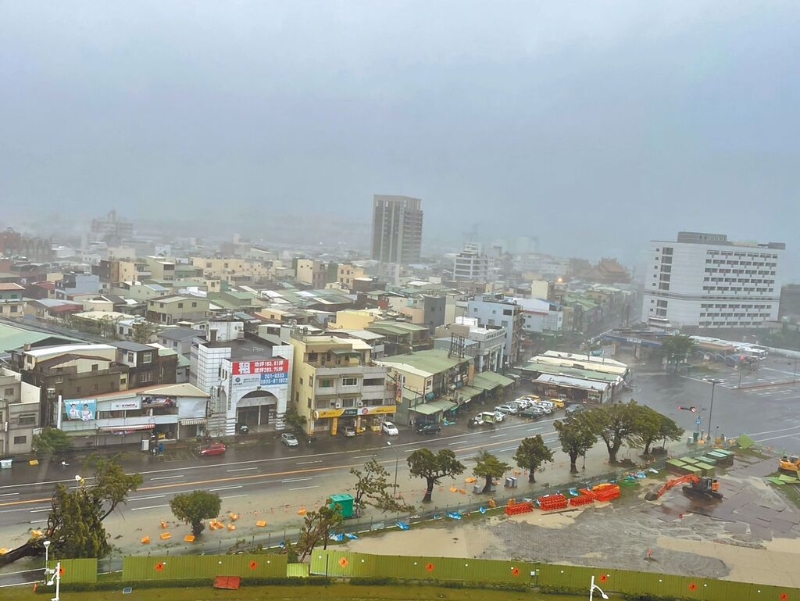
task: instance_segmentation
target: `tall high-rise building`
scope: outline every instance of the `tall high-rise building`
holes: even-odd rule
[[[650,257],[645,275],[642,318],[653,322],[668,321],[674,327],[699,329],[748,328],[763,326],[764,322],[777,319],[780,297],[779,272],[785,248],[785,243],[730,242],[725,235],[685,232],[679,232],[677,241],[651,241]]]
[[[403,196],[383,195],[374,195],[373,207],[372,258],[383,263],[407,264],[419,261],[421,253],[423,214],[420,199]]]

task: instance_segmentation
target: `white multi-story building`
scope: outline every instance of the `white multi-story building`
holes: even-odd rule
[[[454,257],[453,279],[456,281],[479,281],[483,282],[488,281],[492,267],[492,259],[482,252],[481,244],[469,243],[465,243],[461,252]]]
[[[685,327],[703,329],[760,327],[766,321],[777,319],[780,299],[779,272],[786,244],[772,242],[764,244],[729,241],[726,235],[686,232],[680,232],[676,241],[652,241],[647,271],[645,275],[642,319],[666,320],[674,327]]]

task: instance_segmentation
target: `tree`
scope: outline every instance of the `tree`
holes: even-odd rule
[[[125,474],[116,457],[90,459],[86,467],[95,467],[94,485],[87,486],[85,479],[79,479],[80,485],[72,490],[61,484],[57,486],[52,498],[50,511],[44,538],[31,539],[21,546],[0,557],[0,565],[6,565],[23,557],[40,555],[44,553],[43,539],[51,542],[50,552],[53,557],[85,558],[90,557],[100,558],[108,552],[107,536],[102,522],[121,503],[125,502],[129,493],[136,490],[143,480],[140,474]]]
[[[577,458],[581,455],[586,453],[597,441],[597,435],[594,429],[586,418],[586,412],[570,416],[564,421],[556,420],[553,425],[558,434],[563,450],[570,457],[570,472],[574,474],[578,472],[577,465]]]
[[[537,435],[523,439],[520,444],[513,457],[518,467],[529,471],[529,483],[535,483],[535,472],[544,462],[553,462],[553,451],[546,446],[541,435]]]
[[[32,439],[32,449],[35,454],[40,455],[61,455],[71,450],[73,445],[70,437],[64,432],[58,428],[47,427],[42,430],[40,434],[34,435]]]
[[[354,490],[354,504],[359,509],[364,509],[368,504],[385,512],[392,512],[396,513],[413,511],[414,507],[397,500],[395,485],[389,482],[390,473],[373,458],[365,464],[363,471],[352,467],[349,472],[356,477],[357,481]]]
[[[684,433],[684,429],[679,427],[676,422],[664,415],[646,406],[640,406],[637,421],[637,433],[643,446],[643,455],[649,455],[651,444],[657,440],[663,440],[665,445],[667,440],[679,440]]]
[[[616,463],[618,450],[625,444],[631,448],[638,447],[640,440],[638,433],[639,417],[641,407],[632,399],[627,403],[615,403],[607,405],[602,405],[584,413],[585,418],[590,422],[596,434],[605,442],[609,457],[609,463]]]
[[[131,336],[132,341],[142,344],[147,344],[151,342],[151,338],[158,332],[159,326],[151,322],[140,319],[135,321],[131,329]]]
[[[482,492],[485,493],[491,492],[491,489],[494,479],[502,477],[504,473],[512,467],[508,463],[502,462],[494,455],[485,450],[481,450],[476,457],[476,465],[472,473],[478,477],[485,478],[485,483]]]
[[[300,415],[295,406],[289,406],[284,416],[284,421],[289,428],[296,436],[301,437],[305,436],[305,427],[308,421],[306,416]]]
[[[342,513],[340,504],[333,507],[323,506],[316,510],[306,514],[297,547],[300,563],[307,557],[321,541],[325,550],[331,533],[343,520]]]
[[[197,536],[200,535],[204,528],[203,520],[215,518],[219,515],[221,507],[221,500],[219,495],[201,490],[197,490],[190,493],[178,494],[170,502],[170,508],[177,519],[183,522],[191,525],[193,535]]]
[[[448,449],[444,449],[435,454],[426,447],[415,451],[408,456],[407,460],[411,476],[425,479],[427,483],[426,493],[423,498],[423,502],[431,502],[433,489],[435,485],[439,483],[443,477],[454,477],[463,473],[467,468],[456,459],[454,452]]]
[[[662,349],[664,356],[667,361],[667,367],[674,366],[674,371],[677,372],[678,366],[682,363],[687,361],[697,346],[690,336],[677,334],[662,339]]]

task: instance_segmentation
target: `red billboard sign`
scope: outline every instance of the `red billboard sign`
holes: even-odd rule
[[[278,359],[260,360],[237,362],[232,362],[232,375],[238,375],[273,374],[288,373],[289,369],[289,360],[282,358],[276,358]]]

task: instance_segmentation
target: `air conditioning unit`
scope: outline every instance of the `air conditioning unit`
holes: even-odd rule
[[[356,403],[357,407],[363,407],[363,401],[359,400]]]
[[[335,404],[335,408],[337,409],[341,409],[342,407],[342,406],[341,402],[336,402]]]

